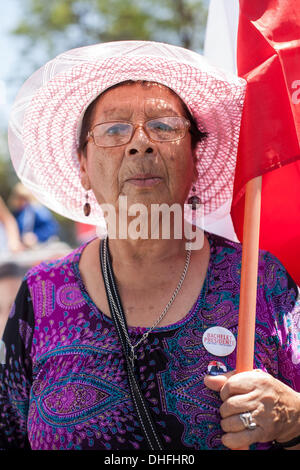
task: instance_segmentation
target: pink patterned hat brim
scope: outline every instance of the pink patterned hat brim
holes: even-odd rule
[[[199,128],[208,132],[208,137],[197,146],[198,181],[195,186],[202,201],[205,215],[215,212],[232,197],[233,184],[241,118],[246,84],[244,80],[214,68],[200,55],[182,48],[159,43],[136,41],[125,41],[89,46],[69,51],[52,60],[30,77],[23,86],[13,107],[9,127],[9,147],[13,164],[20,179],[44,205],[64,216],[73,220],[100,226],[105,226],[102,212],[93,194],[90,198],[91,215],[86,219],[82,209],[85,199],[85,191],[81,186],[77,153],[78,140],[82,117],[89,103],[105,90],[115,84],[128,80],[144,80],[155,81],[169,87],[185,102],[196,121]]]

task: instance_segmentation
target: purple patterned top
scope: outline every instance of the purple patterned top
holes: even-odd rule
[[[6,361],[2,360],[0,409],[1,413],[0,432],[0,448],[65,449],[98,449],[111,450],[146,449],[146,444],[131,401],[122,352],[112,321],[98,310],[85,289],[78,267],[83,245],[61,260],[41,264],[28,272],[19,291],[4,334],[2,348],[6,347]],[[205,281],[195,305],[180,322],[164,327],[157,327],[149,336],[146,344],[140,346],[138,352],[137,369],[141,386],[159,430],[165,449],[222,449],[219,411],[220,401],[219,394],[206,388],[202,382],[210,362],[219,360],[229,370],[234,369],[236,349],[228,355],[221,358],[210,353],[203,347],[202,336],[207,329],[217,325],[228,329],[237,337],[241,258],[241,245],[205,231],[210,244],[211,256]],[[258,281],[255,367],[263,369],[300,392],[300,306],[297,286],[278,260],[268,252],[260,249]],[[135,344],[146,328],[129,328],[130,336]],[[256,448],[268,448],[272,444],[263,444]]]

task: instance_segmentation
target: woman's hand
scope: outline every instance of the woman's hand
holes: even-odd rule
[[[236,449],[247,448],[250,444],[260,442],[267,442],[275,440],[279,442],[287,442],[300,435],[300,394],[262,370],[255,370],[249,372],[237,373],[233,371],[223,375],[215,376],[207,375],[204,379],[205,385],[212,390],[219,391],[223,403],[220,408],[221,420],[221,427],[225,433],[222,437],[223,444],[230,449]],[[240,417],[240,413],[251,412],[252,417],[257,426],[253,429],[246,429]],[[298,445],[292,449],[300,448]]]

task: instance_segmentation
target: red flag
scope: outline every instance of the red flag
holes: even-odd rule
[[[240,10],[237,50],[238,75],[244,77],[248,83],[241,128],[231,214],[235,230],[239,240],[243,242],[243,224],[245,184],[254,177],[262,175],[262,192],[260,238],[260,248],[265,249],[276,255],[296,282],[300,286],[300,15],[299,0],[240,0]]]

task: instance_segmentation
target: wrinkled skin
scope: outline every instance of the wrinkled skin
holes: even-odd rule
[[[241,449],[258,442],[267,442],[275,440],[279,442],[286,442],[300,435],[300,394],[270,375],[260,370],[236,374],[232,372],[214,377],[206,376],[203,383],[209,388],[219,392],[223,403],[220,408],[221,420],[221,426],[225,434],[221,437],[223,444],[230,449]],[[246,429],[238,414],[250,411],[257,426],[254,430]],[[292,447],[300,450],[300,445]]]
[[[174,203],[184,203],[190,188],[197,175],[191,145],[191,136],[188,131],[183,139],[170,142],[154,142],[149,139],[143,129],[139,126],[128,144],[109,148],[99,148],[90,141],[87,147],[87,158],[79,154],[82,186],[86,189],[92,189],[99,204],[108,203],[113,205],[118,209],[118,196],[128,196],[128,206],[135,203],[142,203],[146,205],[166,203],[170,205]],[[91,127],[98,123],[117,120],[125,120],[137,124],[141,124],[150,119],[162,116],[183,116],[184,114],[180,99],[164,86],[158,85],[143,86],[139,83],[130,85],[121,85],[114,89],[108,91],[100,97],[96,105]],[[148,187],[138,187],[131,182],[135,174],[150,173],[160,177],[160,181],[156,186]]]
[[[181,99],[164,85],[149,83],[122,84],[103,93],[95,103],[87,127],[90,132],[96,124],[111,121],[128,121],[137,126],[129,142],[115,147],[99,148],[90,137],[83,151],[79,152],[81,182],[84,189],[92,191],[98,203],[113,206],[116,214],[116,226],[122,210],[119,203],[120,196],[126,196],[128,208],[135,204],[142,204],[147,208],[148,226],[151,231],[151,208],[153,204],[170,206],[175,204],[182,209],[191,187],[197,178],[196,158],[191,133],[187,132],[181,139],[169,142],[152,141],[142,127],[145,121],[156,118],[170,116],[186,116]],[[184,268],[186,260],[186,238],[176,237],[171,233],[169,238],[157,237],[136,238],[130,237],[110,237],[110,251],[114,270],[128,325],[148,327],[153,325],[170,300]],[[166,315],[160,322],[160,326],[172,324],[182,319],[193,305],[203,284],[209,263],[210,249],[208,240],[200,235],[200,246],[193,251],[184,283],[175,301],[168,310]],[[104,287],[98,279],[102,277],[98,260],[98,240],[93,240],[84,250],[81,257],[79,268],[91,297],[101,310],[109,314]],[[136,175],[150,175],[158,177],[154,184],[137,185],[134,180]],[[183,225],[183,210],[178,225]]]

